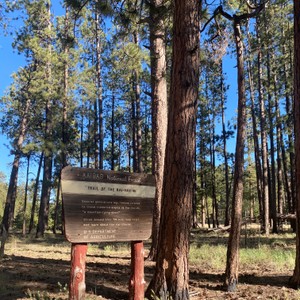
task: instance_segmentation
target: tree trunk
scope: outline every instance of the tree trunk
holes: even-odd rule
[[[268,164],[268,148],[267,144],[266,123],[265,110],[265,106],[262,88],[262,83],[261,81],[262,77],[262,73],[261,62],[262,56],[261,49],[259,49],[258,54],[258,89],[260,109],[260,120],[261,136],[262,158],[262,184],[263,190],[262,188],[264,214],[263,215],[263,230],[266,235],[268,235],[270,231],[269,220],[269,187]]]
[[[254,150],[255,167],[256,175],[256,180],[257,192],[259,204],[259,212],[262,219],[263,216],[263,207],[262,186],[262,169],[260,156],[259,141],[259,137],[257,127],[257,121],[255,112],[254,93],[252,70],[252,69],[250,61],[248,61],[248,74],[249,78],[250,94],[251,106],[252,128],[253,132]]]
[[[29,176],[30,162],[30,154],[28,154],[27,157],[27,165],[26,174],[25,189],[24,194],[25,194],[24,198],[23,213],[23,220],[22,233],[24,237],[26,234],[26,213],[27,203],[28,185]]]
[[[39,179],[42,165],[43,161],[43,152],[40,157],[39,165],[38,168],[35,183],[33,197],[32,203],[31,214],[29,226],[28,233],[30,234],[33,228],[34,222],[35,209],[36,205],[38,191],[39,183]]]
[[[52,98],[52,84],[51,77],[52,79],[51,61],[47,61],[46,71],[46,75],[48,88],[48,93],[46,101],[45,116],[45,123],[44,144],[45,148],[44,155],[44,161],[43,180],[39,213],[38,223],[36,235],[37,238],[43,236],[46,229],[48,225],[49,209],[50,195],[51,188],[52,166],[52,136]],[[46,4],[48,11],[48,27],[49,33],[51,30],[51,21],[50,2],[47,2]],[[51,37],[49,37],[48,44],[49,53],[51,53]]]
[[[95,20],[96,28],[96,57],[97,89],[97,93],[98,111],[99,115],[98,122],[99,130],[98,128],[99,134],[99,169],[103,169],[104,146],[104,136],[103,115],[103,106],[102,87],[101,66],[101,57],[102,47],[100,33],[100,29],[101,19],[99,13],[96,12]]]
[[[174,15],[173,53],[171,79],[169,114],[163,192],[162,209],[158,250],[155,274],[148,289],[149,295],[151,290],[161,299],[166,299],[171,296],[173,300],[189,299],[188,285],[189,279],[188,255],[189,249],[189,237],[191,225],[192,207],[192,202],[194,194],[194,177],[195,133],[199,72],[199,18],[200,12],[199,1],[193,0],[175,0],[173,9]]]
[[[67,164],[67,151],[69,142],[68,131],[69,127],[68,120],[68,105],[69,77],[69,51],[68,36],[70,24],[69,23],[69,11],[68,6],[66,6],[65,19],[65,29],[64,27],[65,41],[63,46],[64,48],[64,58],[65,56],[64,65],[64,87],[63,104],[62,127],[62,160],[61,165],[62,163],[62,168],[66,166]]]
[[[235,166],[233,188],[232,215],[231,213],[231,227],[228,244],[227,253],[226,272],[225,285],[228,291],[235,291],[238,280],[239,254],[239,248],[242,213],[242,205],[244,185],[243,181],[244,169],[244,156],[246,136],[246,103],[245,86],[243,45],[241,32],[240,23],[234,20],[234,33],[236,46],[238,75],[238,100],[237,135],[235,157]]]
[[[43,237],[48,224],[49,208],[50,194],[51,188],[52,166],[52,156],[53,155],[45,154],[44,159],[44,164],[43,179],[40,204],[38,222],[36,235],[37,239],[39,237]]]
[[[296,166],[296,200],[296,216],[297,214],[296,224],[297,228],[296,233],[296,258],[294,271],[293,275],[291,279],[291,284],[296,288],[300,288],[300,187],[300,124],[300,2],[295,0],[294,1],[294,50],[295,54],[294,63],[294,98],[295,134],[295,144]]]
[[[141,99],[140,76],[137,70],[135,70],[134,73],[134,81],[135,101],[135,105],[136,111],[135,109],[136,116],[135,114],[136,120],[135,119],[136,126],[136,168],[142,172],[143,172],[142,151],[142,129],[141,108]],[[134,39],[134,43],[138,45],[138,34],[139,33],[135,32],[133,37]]]
[[[281,149],[283,145],[281,144],[282,140],[282,128],[281,124],[282,122],[280,114],[279,103],[279,101],[277,91],[277,82],[276,78],[274,82],[275,100],[276,122],[276,131],[277,153],[277,193],[278,197],[277,202],[277,208],[275,212],[279,211],[278,212],[279,214],[283,214],[284,191],[283,186],[283,181],[284,183],[283,176],[282,157],[282,153]]]
[[[213,227],[217,227],[219,226],[218,217],[218,206],[216,192],[215,168],[215,126],[214,122],[215,118],[215,107],[213,103],[212,106],[212,112],[210,139],[210,177],[212,192],[212,208],[213,210],[212,215],[213,223]]]
[[[111,117],[111,170],[114,170],[115,168],[115,97],[116,96],[112,95],[112,100]]]
[[[225,94],[224,87],[223,68],[223,64],[221,61],[220,72],[222,77],[221,78],[221,103],[222,123],[222,130],[223,150],[224,161],[225,177],[225,220],[224,225],[227,226],[230,224],[230,195],[229,174],[228,158],[227,149],[227,136],[225,124],[225,105],[224,92]]]
[[[165,26],[161,11],[164,0],[151,0],[150,5],[150,16],[151,20],[150,27],[151,75],[152,105],[152,172],[155,176],[156,184],[156,191],[153,214],[152,233],[152,243],[149,255],[150,259],[156,260],[160,219],[163,182],[164,163],[165,155],[167,128],[167,117],[168,113],[167,96],[166,65]]]
[[[59,222],[58,218],[59,206],[60,200],[59,202],[61,191],[61,177],[59,174],[58,179],[57,188],[55,204],[54,218],[53,223],[54,221],[52,230],[55,235],[58,227]]]
[[[272,222],[272,233],[278,233],[277,224],[277,216],[276,201],[277,197],[276,188],[276,169],[275,154],[274,135],[273,137],[274,131],[274,119],[273,104],[271,92],[271,70],[270,55],[268,50],[267,55],[267,75],[268,81],[267,85],[268,95],[268,106],[269,128],[270,151],[271,164],[270,169],[269,184],[270,182],[269,195],[270,215]],[[267,26],[265,26],[265,27],[267,31]]]

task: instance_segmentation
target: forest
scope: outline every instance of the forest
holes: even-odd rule
[[[157,262],[154,276],[149,288],[163,299],[188,299],[188,258],[190,230],[203,228],[229,230],[225,285],[228,291],[234,291],[238,282],[238,253],[242,223],[259,223],[261,233],[265,236],[282,233],[285,225],[298,237],[299,167],[299,129],[299,99],[300,73],[299,64],[300,4],[289,0],[234,1],[154,0],[143,1],[73,0],[56,1],[44,0],[3,1],[0,5],[0,24],[4,33],[14,35],[13,47],[27,62],[12,74],[13,81],[0,100],[1,132],[8,139],[12,160],[9,182],[0,175],[0,213],[2,238],[0,256],[4,255],[6,239],[12,231],[19,231],[25,236],[33,233],[38,239],[50,231],[59,234],[63,231],[62,216],[61,171],[65,166],[153,174],[156,180],[156,196],[153,214],[151,258]],[[295,271],[290,283],[299,288],[300,266],[298,244]],[[21,25],[16,32],[13,23]],[[21,168],[26,176],[20,178]]]

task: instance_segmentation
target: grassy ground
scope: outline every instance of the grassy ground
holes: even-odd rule
[[[300,299],[300,293],[288,287],[288,279],[293,273],[295,254],[295,238],[293,234],[288,233],[266,237],[259,234],[257,230],[244,230],[242,235],[240,257],[240,274],[238,290],[236,293],[227,293],[222,289],[226,257],[227,233],[218,233],[199,231],[193,233],[190,255],[190,285],[191,299],[278,299],[287,300]],[[16,234],[10,237],[6,249],[6,254],[0,265],[0,300],[31,299],[68,299],[68,290],[70,263],[70,244],[61,236],[56,236],[49,234],[43,239],[35,239],[31,237],[24,238]],[[98,245],[89,245],[87,259],[86,277],[87,291],[86,299],[127,299],[128,284],[130,273],[130,245],[126,243],[106,243]],[[154,262],[145,261],[145,278],[147,283],[152,278]],[[146,254],[150,243],[145,243]]]

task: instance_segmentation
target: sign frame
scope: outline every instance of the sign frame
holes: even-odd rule
[[[72,243],[124,242],[122,241],[145,240],[150,238],[152,229],[153,207],[155,195],[155,180],[154,175],[93,169],[85,168],[80,168],[67,166],[62,170],[61,177],[63,204],[65,235],[67,240]]]

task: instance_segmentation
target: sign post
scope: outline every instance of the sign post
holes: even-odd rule
[[[85,287],[84,275],[85,265],[85,259],[87,248],[87,243],[132,241],[132,274],[129,285],[130,299],[139,300],[144,299],[144,259],[143,240],[147,240],[151,235],[152,224],[153,202],[155,195],[155,180],[153,175],[149,175],[138,173],[131,173],[82,168],[77,168],[67,167],[62,170],[62,187],[65,233],[67,240],[72,243],[72,269],[70,288],[70,294],[72,285],[72,294],[80,294],[79,298],[69,298],[73,300],[84,299]],[[83,283],[75,280],[77,278],[83,278]]]
[[[135,241],[131,243],[131,275],[129,285],[129,300],[143,300],[144,298],[145,281],[144,280],[144,248],[143,241]]]
[[[71,269],[70,276],[69,295],[69,299],[72,300],[79,300],[84,299],[85,295],[86,288],[85,279],[85,265],[87,249],[87,244],[72,244],[71,249]]]

